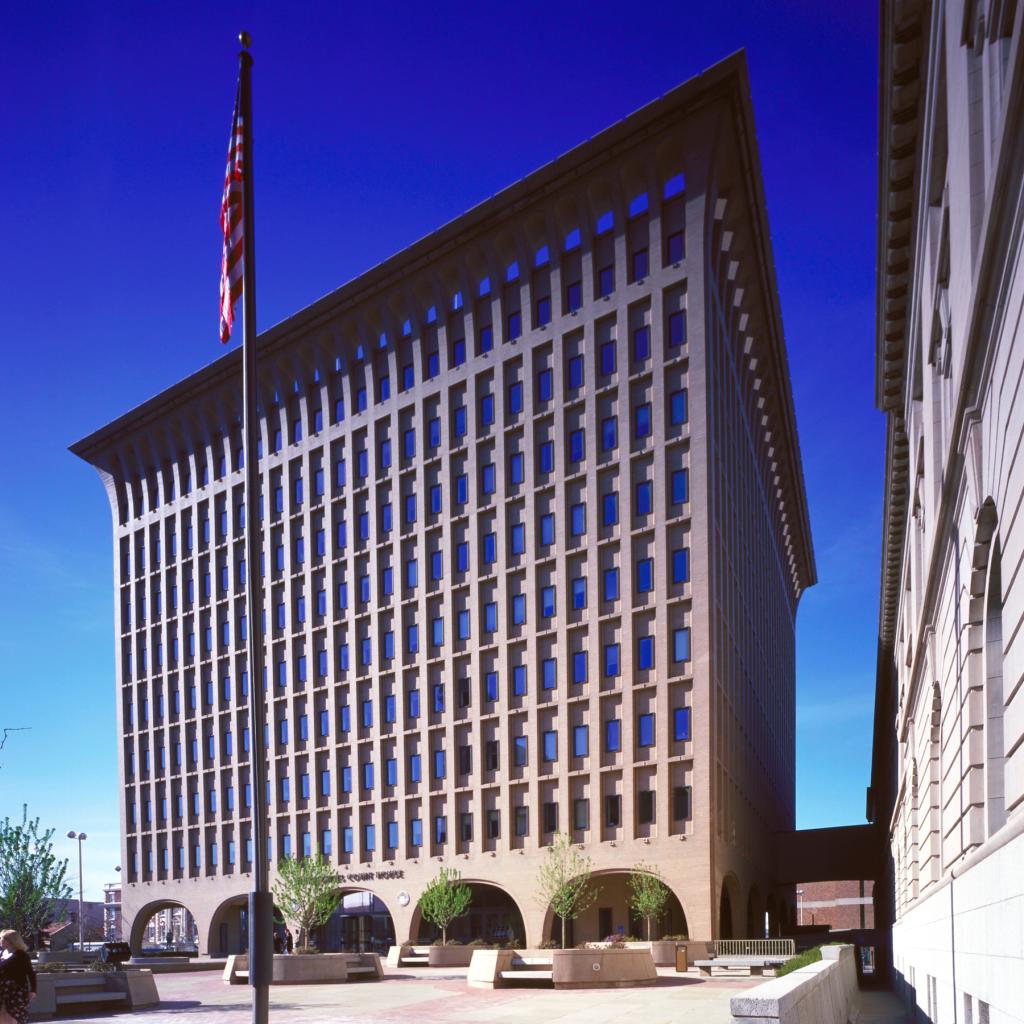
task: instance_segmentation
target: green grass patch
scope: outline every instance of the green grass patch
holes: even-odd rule
[[[784,976],[790,973],[822,959],[821,946],[816,946],[797,955],[791,958],[778,968],[776,975],[778,977]]]

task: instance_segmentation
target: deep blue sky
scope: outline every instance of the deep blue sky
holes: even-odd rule
[[[803,599],[798,618],[798,824],[803,827],[862,821],[868,776],[878,596],[883,424],[873,407],[873,313],[876,164],[876,10],[873,3],[715,2],[453,4],[440,2],[317,5],[56,3],[7,5],[0,48],[0,340],[4,349],[0,496],[0,727],[29,725],[0,751],[0,815],[20,816],[22,802],[59,832],[86,830],[86,890],[97,895],[118,862],[111,527],[105,495],[93,471],[68,453],[65,446],[217,357],[218,213],[236,75],[237,31],[245,27],[254,36],[259,325],[268,327],[740,47],[747,52],[820,581]]]

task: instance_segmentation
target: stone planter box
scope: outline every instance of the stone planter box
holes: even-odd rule
[[[343,983],[353,980],[379,979],[384,975],[378,954],[341,953],[273,955],[271,985]],[[247,979],[248,959],[246,954],[230,956],[224,969],[223,981],[228,984],[240,984]],[[239,976],[242,971],[245,977]]]
[[[414,966],[442,967],[446,968],[459,967],[468,967],[471,962],[473,952],[480,947],[462,945],[436,946],[424,946],[409,944],[390,947],[386,960],[388,967],[399,967],[410,957],[426,957],[426,962]],[[412,966],[406,963],[405,966]]]
[[[491,988],[503,987],[515,981],[514,969],[517,961],[526,959],[534,969],[539,968],[538,960],[550,962],[552,984],[556,989],[633,987],[654,984],[657,980],[657,972],[650,949],[628,949],[590,948],[581,950],[499,950],[477,949],[470,964],[467,980],[470,987]],[[512,977],[503,977],[508,972]]]
[[[475,947],[461,945],[450,945],[448,946],[430,946],[428,953],[428,967],[468,967],[471,962]]]
[[[625,948],[631,950],[646,950],[650,952],[656,966],[675,966],[676,946],[684,943],[673,940],[653,940],[651,941],[625,942]],[[597,949],[606,949],[611,948],[609,943],[596,942],[588,944],[588,948]]]
[[[656,966],[675,966],[676,960],[676,948],[680,943],[673,940],[653,940],[649,945],[653,960]]]
[[[553,950],[553,980],[555,988],[583,988],[628,987],[653,984],[658,980],[654,960],[649,949],[630,948],[620,949]]]

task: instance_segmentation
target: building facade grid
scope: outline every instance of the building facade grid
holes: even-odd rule
[[[393,277],[352,287],[343,308],[297,316],[274,341],[262,340],[260,443],[263,609],[268,758],[265,778],[250,778],[247,709],[243,476],[240,432],[229,382],[191,380],[77,447],[103,474],[114,513],[126,896],[137,916],[180,893],[180,882],[205,880],[212,900],[236,900],[249,865],[251,785],[268,787],[271,860],[322,852],[348,876],[370,877],[395,918],[394,891],[434,872],[438,860],[464,859],[471,877],[496,878],[485,858],[524,855],[511,874],[527,875],[557,830],[606,855],[599,870],[620,870],[649,853],[692,878],[681,900],[687,919],[703,933],[735,927],[718,921],[718,892],[732,886],[737,933],[771,897],[771,869],[755,851],[792,823],[792,636],[797,598],[814,574],[776,301],[753,220],[764,216],[758,177],[732,127],[748,115],[744,69],[729,64],[588,143],[596,168],[578,185],[563,176],[578,156],[554,164],[548,195],[527,178],[521,211],[498,196],[484,228],[431,239],[433,255],[401,254]],[[528,934],[537,942],[546,917],[519,900]],[[630,141],[620,158],[604,147],[614,134]]]

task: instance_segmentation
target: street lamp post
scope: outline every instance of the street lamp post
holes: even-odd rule
[[[79,942],[79,952],[82,953],[84,949],[83,932],[83,889],[82,866],[82,842],[87,839],[87,835],[83,832],[76,833],[73,829],[67,833],[68,839],[78,840],[79,876],[79,903],[78,920]]]

